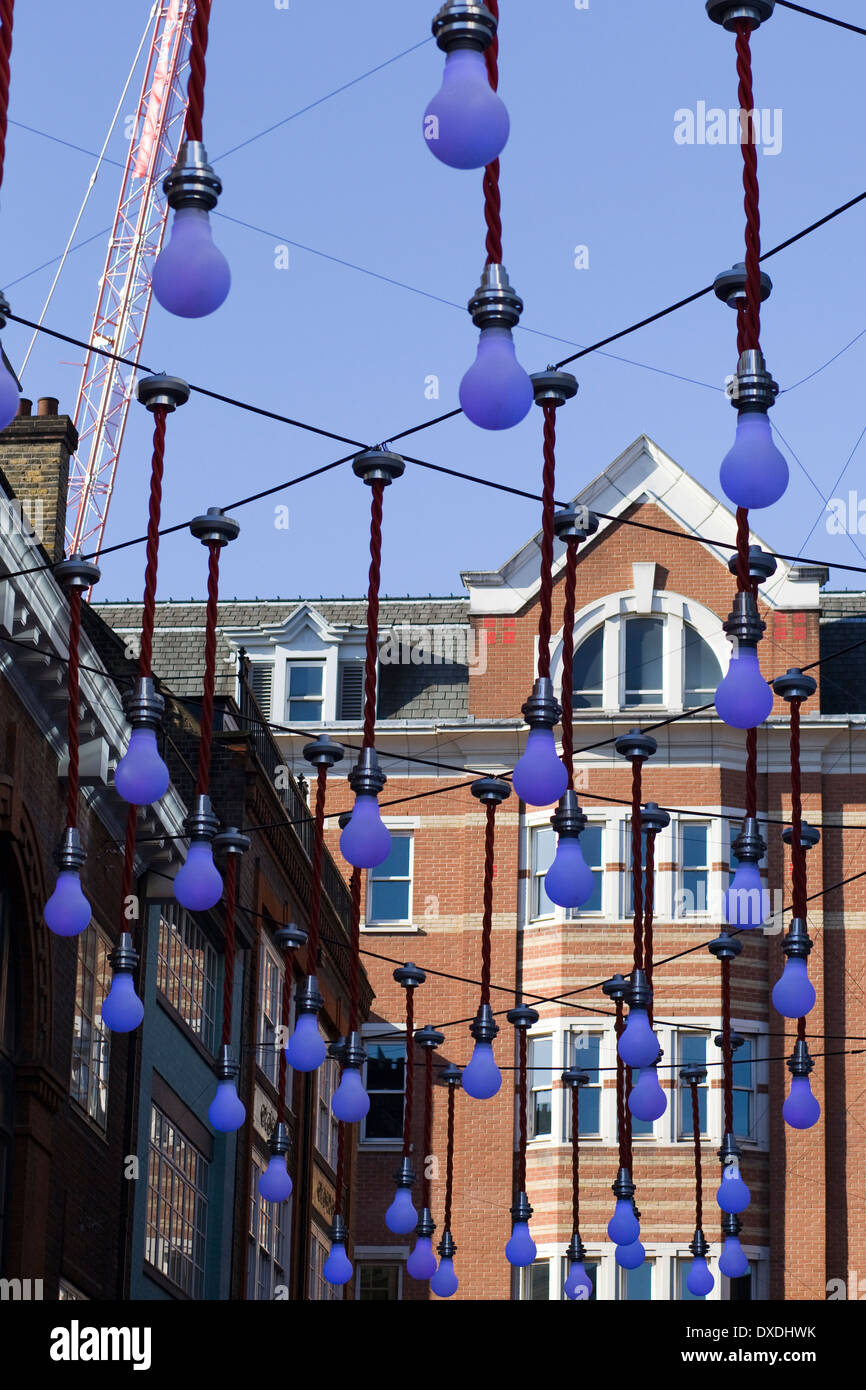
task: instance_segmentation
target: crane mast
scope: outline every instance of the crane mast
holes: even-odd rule
[[[135,380],[135,370],[92,350],[96,346],[138,364],[151,300],[151,272],[164,238],[168,207],[156,176],[173,165],[182,138],[186,112],[186,80],[195,0],[157,0],[152,9],[153,31],[103,274],[100,279],[88,351],[83,366],[74,416],[80,444],[70,464],[66,537],[67,550],[99,555]]]

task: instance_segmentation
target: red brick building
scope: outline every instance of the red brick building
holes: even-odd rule
[[[736,586],[727,565],[736,534],[733,514],[644,436],[601,473],[575,500],[610,516],[578,553],[575,635],[575,781],[589,824],[582,843],[597,882],[593,900],[572,918],[546,901],[542,880],[555,846],[548,815],[510,798],[498,811],[492,970],[500,1065],[514,1067],[515,1039],[503,1016],[516,997],[573,1000],[539,1004],[540,1022],[531,1030],[528,1182],[539,1261],[518,1278],[505,1261],[515,1139],[514,1070],[490,1102],[457,1095],[454,1231],[461,1299],[560,1298],[565,1247],[571,1234],[570,1142],[560,1072],[574,1061],[591,1071],[582,1099],[582,1231],[599,1298],[681,1298],[695,1223],[691,1123],[671,1070],[659,1071],[670,1098],[664,1117],[634,1130],[634,1171],[647,1263],[628,1277],[616,1268],[606,1232],[617,1165],[613,1018],[599,983],[631,966],[629,767],[612,749],[617,734],[709,702],[730,650],[722,628]],[[353,1234],[357,1298],[429,1298],[401,1267],[407,1251],[383,1225],[400,1151],[404,992],[391,979],[395,962],[413,960],[430,972],[416,999],[416,1020],[446,1032],[441,1060],[468,1062],[480,964],[484,811],[464,784],[473,773],[510,771],[526,741],[520,710],[535,677],[540,538],[536,534],[497,571],[463,573],[468,598],[382,600],[377,744],[387,782],[384,814],[394,836],[393,856],[365,883],[363,948],[376,998],[366,1031],[373,1107],[361,1133]],[[742,1220],[751,1274],[733,1286],[718,1274],[717,1149],[721,1140],[720,967],[705,949],[656,967],[655,1014],[665,1065],[706,1060],[710,1076],[703,1094],[705,1228],[716,1282],[713,1298],[824,1299],[829,1281],[866,1268],[866,1195],[862,1178],[866,1125],[864,1063],[841,1038],[866,1034],[863,879],[812,899],[810,974],[819,996],[808,1022],[822,1121],[806,1133],[785,1128],[781,1116],[794,1028],[771,1008],[770,992],[784,961],[779,942],[789,900],[789,854],[780,837],[791,811],[787,707],[779,700],[758,735],[758,805],[769,847],[762,869],[776,914],[770,927],[750,935],[733,970],[733,1022],[744,1039],[735,1070],[735,1126],[752,1201]],[[660,960],[717,936],[744,799],[744,737],[706,711],[658,730],[658,754],[644,767],[644,795],[672,812],[656,847],[656,958]],[[350,746],[359,742],[364,602],[227,600],[221,607],[221,666],[228,689],[240,647],[249,652],[256,689],[294,774],[301,773],[303,737],[279,729],[327,730]],[[812,895],[861,870],[866,810],[860,732],[866,718],[866,687],[859,652],[814,669],[820,687],[802,716],[804,815],[822,835],[807,864]],[[828,657],[861,636],[864,595],[822,594],[825,570],[781,562],[759,595],[767,630],[759,652],[766,676]],[[203,604],[163,602],[158,606],[156,663],[171,684],[191,668],[203,630]],[[435,1111],[433,1211],[442,1231],[445,1102],[440,1090]],[[561,682],[562,547],[556,546],[552,655],[555,686]],[[101,612],[120,633],[137,626],[137,605],[110,604]],[[329,812],[349,808],[348,759],[334,773]],[[422,1146],[420,1105],[415,1114],[416,1169]]]

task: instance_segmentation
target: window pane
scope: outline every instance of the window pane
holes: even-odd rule
[[[378,1093],[380,1094],[370,1094],[370,1108],[364,1123],[364,1136],[370,1139],[393,1139],[402,1137],[403,1121],[403,1094]]]
[[[603,901],[603,825],[597,824],[587,824],[580,838],[581,847],[585,861],[593,872],[593,891],[591,897],[578,909],[570,909],[567,915],[571,919],[579,919],[582,914],[602,911]]]
[[[688,1290],[687,1281],[691,1266],[691,1260],[684,1258],[677,1259],[678,1279],[678,1283],[677,1298],[682,1301],[704,1301],[702,1296],[694,1295]]]
[[[371,878],[377,879],[384,878],[408,877],[410,869],[410,853],[411,837],[407,834],[391,833],[391,848],[386,860],[371,871]]]
[[[322,722],[322,701],[307,700],[289,699],[289,720],[293,722]]]
[[[359,1268],[358,1301],[394,1301],[398,1300],[399,1270],[396,1265],[383,1265],[361,1264]]]
[[[539,827],[533,830],[534,864],[533,872],[537,874],[545,874],[552,865],[556,850],[556,834],[552,827]]]
[[[372,882],[370,899],[371,903],[371,921],[380,921],[403,922],[408,920],[410,887],[409,880],[390,882]]]
[[[530,1050],[529,1063],[531,1070],[530,1085],[537,1087],[549,1087],[552,1082],[552,1072],[553,1046],[551,1037],[530,1038]]]
[[[581,1136],[598,1134],[600,1130],[600,1089],[591,1087],[583,1087],[580,1092],[579,1107],[579,1132]]]
[[[722,677],[721,669],[717,659],[709,646],[695,629],[685,624],[684,629],[685,663],[685,707],[692,707],[706,703],[712,698],[714,692]]]
[[[636,705],[652,703],[661,703],[663,688],[662,644],[663,620],[654,618],[632,618],[626,622],[625,648],[625,704]]]
[[[600,707],[602,703],[602,670],[604,629],[600,627],[587,637],[580,645],[575,653],[573,663],[573,709]]]
[[[734,1130],[736,1136],[750,1137],[752,1128],[752,1100],[751,1093],[747,1091],[738,1091],[734,1090],[733,1102]]]
[[[708,827],[706,825],[686,822],[681,825],[681,863],[684,868],[705,867],[707,862]]]
[[[405,1056],[403,1044],[367,1043],[366,1047],[368,1055],[366,1067],[367,1087],[368,1091],[396,1090],[402,1093],[404,1082],[404,1068]]]
[[[630,1301],[651,1299],[652,1293],[652,1278],[653,1266],[651,1262],[646,1260],[643,1265],[633,1270],[622,1270],[622,1297]]]
[[[543,1260],[534,1262],[523,1274],[523,1290],[522,1295],[525,1300],[538,1301],[550,1300],[550,1286],[549,1261]]]
[[[734,1086],[752,1088],[752,1040],[747,1037],[734,1054],[734,1064],[732,1069],[733,1081]]]
[[[584,1269],[592,1285],[592,1292],[587,1301],[595,1301],[597,1298],[597,1283],[598,1265],[584,1260]]]
[[[322,694],[323,667],[316,665],[303,665],[290,668],[290,677],[289,694],[294,697],[313,696]]]
[[[549,1137],[552,1131],[552,1091],[534,1091],[533,1096],[532,1133],[534,1137]]]
[[[640,1119],[632,1115],[631,1120],[631,1130],[633,1137],[652,1136],[654,1132],[654,1122]],[[640,1069],[634,1068],[631,1071],[631,1085],[633,1089],[637,1084],[640,1074]]]

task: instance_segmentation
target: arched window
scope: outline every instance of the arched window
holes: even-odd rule
[[[629,707],[647,705],[661,705],[664,701],[663,658],[663,641],[664,619],[652,617],[631,617],[625,623],[625,661],[624,706]]]
[[[602,706],[602,685],[604,626],[596,629],[581,643],[574,655],[573,668],[573,709],[599,708]]]
[[[684,708],[692,708],[713,702],[716,688],[722,678],[722,672],[718,661],[714,653],[707,643],[693,627],[684,623]]]

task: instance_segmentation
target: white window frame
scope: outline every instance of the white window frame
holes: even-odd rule
[[[361,1265],[393,1265],[397,1267],[398,1275],[397,1300],[401,1300],[403,1293],[403,1266],[411,1251],[411,1245],[379,1246],[354,1245],[354,1279],[353,1283],[356,1302],[359,1298]]]
[[[331,1101],[339,1083],[339,1063],[335,1058],[328,1056],[316,1071],[316,1117],[314,1139],[316,1151],[332,1169],[336,1170],[337,1149],[339,1129],[339,1122],[332,1112]],[[325,1126],[327,1135],[327,1149],[321,1147],[322,1130]]]
[[[554,1136],[555,1114],[555,1096],[556,1088],[554,1083],[557,1076],[557,1048],[559,1041],[557,1034],[550,1029],[538,1027],[527,1034],[527,1067],[532,1067],[533,1044],[550,1040],[551,1052],[550,1085],[535,1085],[533,1070],[527,1070],[527,1130],[528,1142],[548,1143]],[[536,1091],[549,1092],[551,1097],[550,1116],[551,1126],[549,1135],[535,1135],[535,1103],[534,1098]]]
[[[318,726],[328,722],[326,694],[328,671],[324,656],[309,655],[301,658],[287,657],[284,667],[284,684],[283,719],[286,724],[301,727],[308,724]],[[291,696],[291,674],[293,670],[314,667],[322,671],[322,686],[320,696]],[[318,719],[295,719],[290,712],[290,703],[293,698],[306,704],[321,704],[321,712]]]
[[[277,1089],[279,1078],[279,1053],[289,1039],[281,1039],[283,992],[286,986],[285,975],[285,962],[263,932],[261,937],[259,971],[256,999],[256,1065],[273,1087]],[[265,1016],[263,1011],[264,973],[266,963],[275,970],[279,988],[279,1014],[274,1023],[274,1038],[271,1044],[264,1035]],[[290,992],[288,1032],[290,1037],[294,1027],[295,1009],[294,990]],[[292,1068],[287,1065],[286,1097],[288,1106],[291,1110],[292,1085]],[[263,1063],[267,1057],[266,1048],[271,1048],[273,1053],[273,1075]]]
[[[425,935],[424,927],[415,922],[415,893],[416,837],[422,823],[420,817],[404,817],[382,817],[383,824],[393,833],[409,834],[410,840],[409,915],[407,920],[400,922],[379,922],[370,920],[369,914],[372,897],[370,874],[366,875],[366,885],[360,929],[366,933],[380,935]],[[425,899],[425,920],[436,920],[438,909],[435,903],[431,904],[435,910],[429,919],[426,918],[427,899]]]
[[[409,857],[408,874],[374,880],[374,870],[368,870],[366,877],[367,900],[365,916],[367,927],[382,930],[403,927],[413,927],[414,868],[415,848],[415,830],[401,824],[400,826],[387,826],[393,836],[409,839]],[[380,919],[372,917],[371,912],[374,882],[405,882],[408,878],[408,910],[405,918],[393,919]]]
[[[716,897],[720,900],[722,890],[719,871],[712,866],[720,860],[713,855],[720,849],[719,840],[720,825],[711,814],[690,813],[686,815],[680,814],[673,819],[675,854],[674,861],[676,866],[674,872],[675,881],[671,906],[671,916],[684,921],[707,920],[719,916],[713,909]],[[688,912],[678,912],[679,896],[685,891],[684,884],[685,869],[682,862],[683,830],[690,825],[699,825],[706,828],[707,853],[706,870],[706,907]]]
[[[621,710],[637,716],[641,711],[657,712],[666,708],[670,686],[668,678],[670,637],[669,626],[665,616],[659,612],[643,613],[633,612],[622,615],[616,625],[618,629],[619,683],[619,705]],[[626,635],[628,623],[632,619],[653,620],[661,625],[661,700],[638,704],[626,703],[627,684],[626,655]],[[604,641],[608,641],[608,633],[606,629]]]
[[[675,1112],[673,1116],[675,1137],[681,1142],[694,1141],[691,1117],[686,1121],[684,1098],[691,1089],[680,1081],[680,1068],[686,1064],[681,1043],[684,1035],[698,1035],[703,1037],[706,1045],[705,1054],[707,1064],[721,1057],[721,1052],[715,1048],[712,1031],[685,1023],[671,1029],[671,1038],[676,1066],[676,1091],[674,1099]],[[707,1066],[707,1080],[699,1084],[699,1089],[706,1089],[706,1130],[701,1132],[701,1142],[709,1142],[712,1129],[711,1103],[713,1071],[718,1069]]]
[[[343,1287],[330,1284],[324,1279],[323,1270],[330,1253],[324,1234],[323,1235],[314,1226],[310,1233],[309,1286],[308,1291],[310,1301],[338,1301],[344,1298]]]
[[[107,1134],[110,1074],[111,1034],[102,1021],[102,1008],[111,984],[110,954],[112,946],[107,934],[92,920],[85,931],[79,934],[76,943],[76,965],[73,1004],[73,1045],[69,1077],[69,1094],[74,1103],[103,1134]],[[78,1010],[78,975],[85,970],[91,976],[92,992],[90,1015]],[[79,1018],[84,1018],[90,1027],[86,1055],[82,1052],[76,1060],[76,1026]],[[88,1079],[86,1096],[80,1093],[80,1069],[78,1079],[75,1074],[76,1061],[87,1068]],[[97,999],[100,992],[99,953],[103,956],[102,982],[104,988],[102,999]],[[91,967],[88,955],[93,958]]]
[[[693,1258],[687,1244],[668,1242],[644,1242],[647,1258],[653,1262],[652,1302],[678,1301],[678,1261],[690,1262]],[[586,1262],[597,1266],[596,1281],[596,1302],[626,1302],[620,1296],[622,1272],[616,1263],[614,1250],[610,1243],[587,1242],[586,1247]],[[537,1244],[537,1261],[548,1261],[550,1284],[550,1301],[566,1301],[563,1289],[566,1274],[562,1243],[543,1242]],[[769,1248],[743,1243],[743,1251],[749,1261],[755,1263],[755,1301],[766,1301],[769,1297]],[[728,1301],[730,1297],[730,1281],[718,1271],[720,1248],[718,1241],[713,1241],[707,1259],[715,1284],[705,1301],[710,1302]],[[517,1289],[519,1299],[522,1281],[518,1276]]]
[[[532,916],[533,902],[535,847],[535,832],[540,829],[550,828],[550,810],[527,810],[520,840],[520,868],[524,869],[525,891],[521,894],[522,920],[519,927],[547,926],[551,924],[576,926],[601,922],[610,916],[610,897],[612,873],[608,871],[607,857],[610,845],[617,842],[610,837],[616,834],[617,815],[587,814],[588,823],[594,826],[600,825],[602,830],[601,907],[599,911],[588,911],[584,909],[566,909],[553,905],[552,911],[540,916]]]
[[[259,1276],[267,1260],[269,1290],[267,1301],[272,1301],[278,1288],[282,1287],[289,1278],[292,1220],[292,1195],[285,1202],[273,1203],[265,1201],[258,1193],[258,1180],[268,1165],[268,1158],[254,1148],[251,1161],[250,1205],[248,1239],[249,1243],[246,1301],[266,1301],[258,1296]],[[260,1239],[260,1225],[263,1211],[270,1217],[270,1241],[264,1244]],[[283,1276],[282,1282],[276,1279],[276,1269],[278,1264]],[[282,1257],[278,1263],[278,1255]]]

